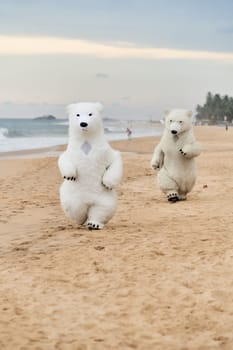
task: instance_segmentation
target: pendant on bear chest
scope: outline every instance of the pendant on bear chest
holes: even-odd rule
[[[92,148],[91,144],[87,141],[85,141],[81,146],[82,151],[87,155],[88,155]]]
[[[173,138],[174,142],[177,142],[179,138],[179,136],[177,135],[173,135]]]

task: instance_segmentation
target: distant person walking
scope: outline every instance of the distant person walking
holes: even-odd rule
[[[127,126],[126,132],[129,140],[131,137],[132,133],[131,128],[130,130]]]
[[[227,132],[228,128],[228,120],[227,116],[224,116],[225,129]]]

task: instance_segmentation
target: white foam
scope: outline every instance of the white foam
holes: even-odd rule
[[[55,146],[58,145],[67,143],[68,137],[31,137],[9,138],[5,138],[7,137],[0,139],[0,152],[5,152],[12,151],[36,149]]]
[[[69,121],[67,120],[68,121],[61,122],[57,122],[56,125],[60,125],[67,126],[69,125]]]
[[[5,139],[7,138],[8,134],[8,129],[6,128],[0,128],[0,140]]]

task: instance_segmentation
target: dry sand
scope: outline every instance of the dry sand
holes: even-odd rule
[[[233,153],[233,127],[227,131],[217,127],[196,127],[196,135],[206,149],[198,159],[199,175],[196,185],[186,201],[170,205],[155,183],[155,174],[149,167],[152,152],[157,140],[152,138],[115,142],[114,147],[124,151],[124,179],[119,188],[119,205],[117,213],[104,230],[91,232],[74,225],[65,217],[59,205],[58,190],[61,181],[56,158],[0,160],[0,238],[0,350],[16,349],[107,350],[115,349],[170,350],[196,350],[233,349]]]

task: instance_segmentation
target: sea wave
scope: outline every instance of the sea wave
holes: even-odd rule
[[[0,140],[4,139],[13,138],[28,137],[32,137],[32,134],[29,132],[22,131],[13,129],[4,128],[0,127]]]
[[[58,121],[54,124],[58,125],[67,126],[69,125],[69,121],[68,120],[66,121],[60,121],[62,122]]]
[[[67,137],[22,137],[20,138],[7,138],[1,139],[0,137],[0,155],[2,151],[3,152],[15,151],[22,150],[39,149],[47,147],[55,146],[63,144],[66,144],[68,140]]]
[[[68,120],[63,119],[63,120],[57,122],[37,121],[36,124],[34,120],[26,119],[0,119],[0,153],[3,152],[28,149],[48,147],[61,144],[67,143],[68,139]],[[128,126],[132,131],[131,137],[137,137],[154,135],[155,136],[161,133],[161,129],[156,125],[146,122],[141,123],[136,121],[132,122],[125,121],[107,122],[105,120],[104,127],[105,133],[107,140],[119,140],[128,138],[126,130]]]
[[[108,133],[118,133],[116,134],[121,133],[125,133],[125,129],[123,128],[116,127],[112,126],[105,126],[104,129],[105,132]]]
[[[7,128],[0,128],[0,139],[3,140],[1,139],[6,139],[8,137],[9,131]]]

